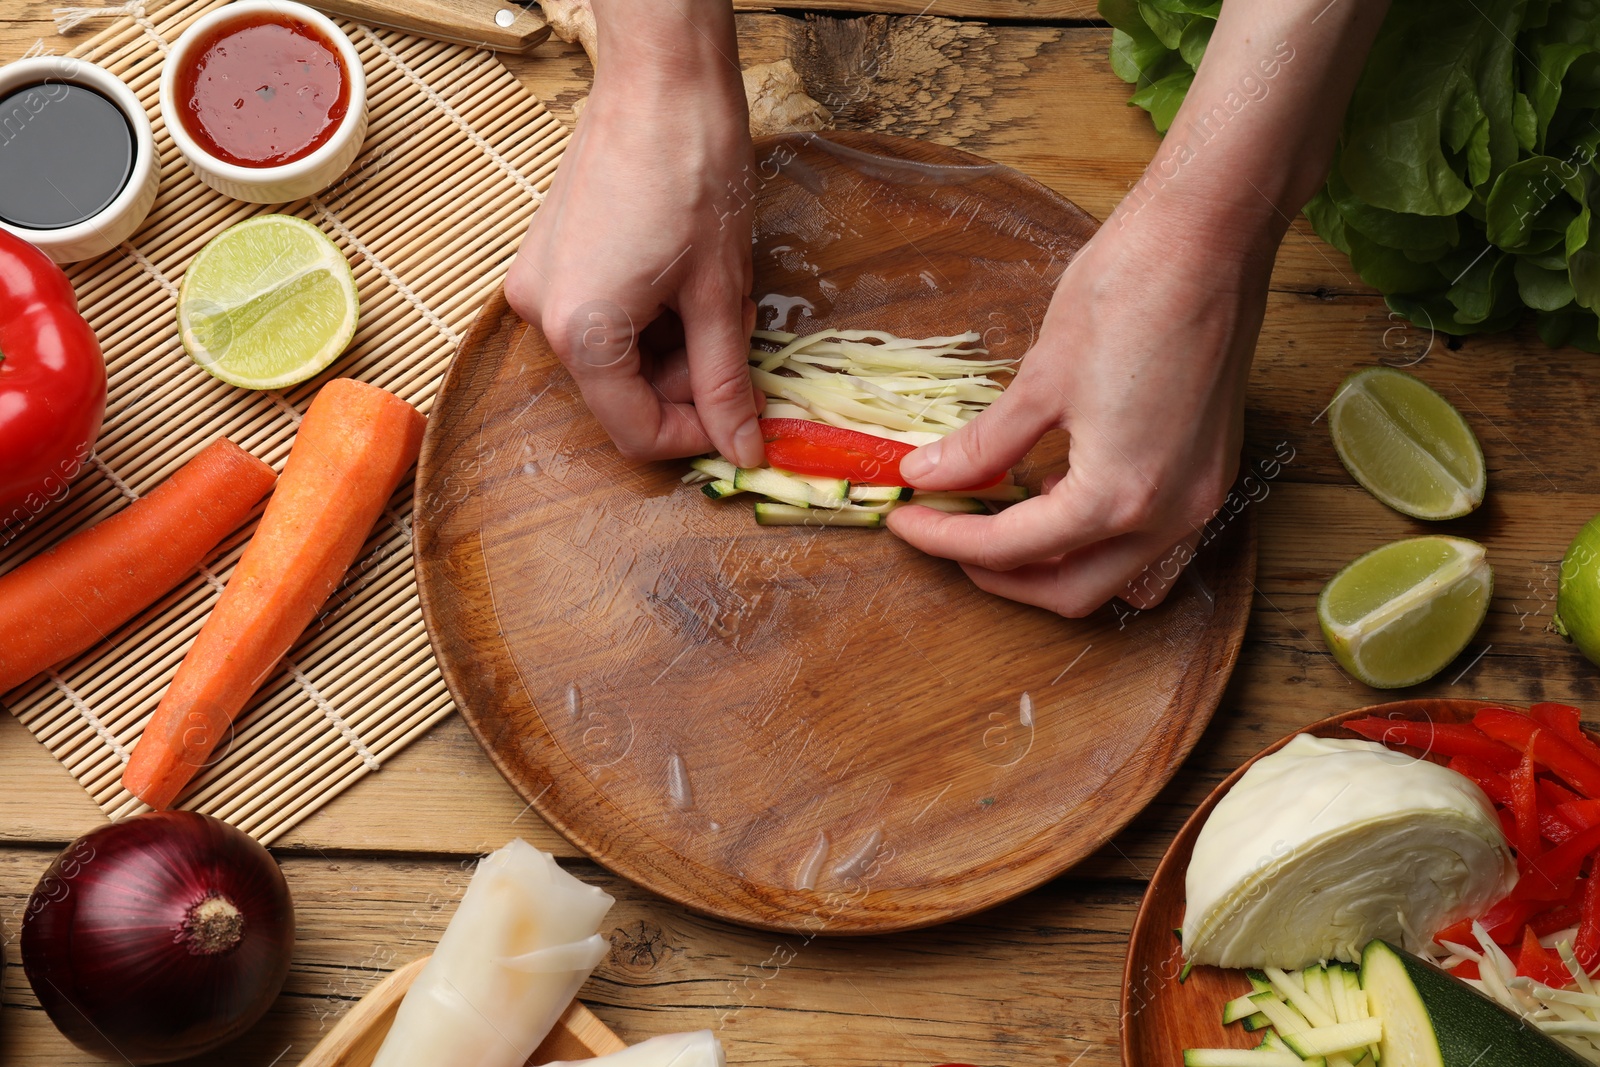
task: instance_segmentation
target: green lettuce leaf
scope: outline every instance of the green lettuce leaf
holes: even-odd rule
[[[1328,182],[1303,209],[1317,235],[1347,256],[1365,282],[1384,294],[1391,309],[1426,328],[1459,335],[1504,329],[1531,314],[1544,341],[1600,352],[1600,225],[1595,224],[1600,193],[1600,0],[1395,0],[1357,83]],[[1112,26],[1112,69],[1136,87],[1131,103],[1145,108],[1163,133],[1171,125],[1206,51],[1221,5],[1219,0],[1098,0],[1101,13]]]

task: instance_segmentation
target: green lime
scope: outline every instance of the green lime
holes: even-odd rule
[[[1329,407],[1329,422],[1333,443],[1345,467],[1358,483],[1384,504],[1411,517],[1429,520],[1453,519],[1468,514],[1481,504],[1486,490],[1486,471],[1481,447],[1461,414],[1441,395],[1415,377],[1388,367],[1374,367],[1347,377]]]
[[[354,277],[340,249],[315,225],[290,215],[272,214],[249,219],[220,232],[195,257],[184,276],[178,301],[178,321],[182,343],[193,360],[216,378],[246,389],[278,389],[304,381],[321,372],[347,348],[355,332],[360,310]]]
[[[1600,664],[1600,515],[1588,522],[1570,544],[1561,564],[1553,626],[1558,634],[1575,644],[1586,657],[1596,664]]]
[[[1367,553],[1346,566],[1323,589],[1318,600],[1318,616],[1328,648],[1341,666],[1361,681],[1376,688],[1397,688],[1423,682],[1440,671],[1465,648],[1486,617],[1492,589],[1492,572],[1483,546],[1468,539],[1445,536],[1426,536],[1394,542]]]

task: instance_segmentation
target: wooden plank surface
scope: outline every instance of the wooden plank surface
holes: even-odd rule
[[[1246,457],[1294,456],[1257,494],[1261,531],[1256,600],[1243,656],[1217,717],[1179,778],[1112,844],[1063,879],[971,921],[922,933],[862,941],[800,943],[696,918],[580,861],[493,772],[459,719],[449,720],[284,837],[276,850],[290,876],[302,923],[290,986],[261,1030],[217,1062],[292,1065],[336,1015],[394,966],[431,947],[476,855],[518,834],[573,861],[573,870],[616,893],[612,953],[583,994],[625,1039],[704,1025],[719,1028],[734,1063],[972,1063],[1108,1066],[1119,1063],[1115,1040],[1122,955],[1142,884],[1182,820],[1214,784],[1256,750],[1300,724],[1385,697],[1344,677],[1324,651],[1313,614],[1316,591],[1341,564],[1384,541],[1423,530],[1350,485],[1317,417],[1344,375],[1382,359],[1409,364],[1461,407],[1481,437],[1491,474],[1483,511],[1448,528],[1488,543],[1497,584],[1488,625],[1455,666],[1409,695],[1572,700],[1600,718],[1600,674],[1548,632],[1556,561],[1576,526],[1600,509],[1600,460],[1588,444],[1600,430],[1600,361],[1578,352],[1550,352],[1529,332],[1447,346],[1396,320],[1356,282],[1345,259],[1297,223],[1281,255],[1251,386]],[[848,126],[926,137],[1016,165],[1103,218],[1139,174],[1157,139],[1105,63],[1108,30],[1077,24],[1093,7],[1078,0],[944,0],[921,17],[919,0],[832,0],[835,8],[907,11],[902,18],[746,14],[739,20],[746,62],[789,56]],[[0,1064],[88,1064],[56,1035],[32,999],[13,944],[25,896],[58,847],[101,819],[66,773],[8,716],[0,720],[0,924],[10,945],[0,1000]],[[588,89],[589,65],[579,49],[554,43],[510,65],[566,122]],[[50,2],[0,0],[0,61],[17,57],[50,31]]]

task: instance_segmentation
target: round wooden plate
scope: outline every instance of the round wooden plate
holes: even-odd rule
[[[714,503],[679,481],[685,462],[630,466],[619,458],[542,337],[493,299],[457,355],[434,406],[416,485],[416,560],[429,634],[458,707],[501,772],[559,831],[609,869],[692,909],[761,928],[812,933],[867,933],[924,926],[988,907],[1042,883],[1097,848],[1145,805],[1186,756],[1213,711],[1236,658],[1250,607],[1255,548],[1249,512],[1228,522],[1160,609],[1073,621],[978,592],[952,562],[922,556],[884,531],[757,527],[745,498]],[[858,326],[923,336],[979,329],[996,356],[1021,356],[1031,344],[1056,280],[1095,223],[1072,204],[1018,173],[948,147],[866,134],[774,138],[758,145],[755,293],[765,324],[797,330]],[[1026,484],[1065,464],[1065,441],[1048,437],[1017,473]]]
[[[1165,854],[1147,890],[1135,922],[1126,959],[1120,1027],[1124,1067],[1179,1067],[1185,1048],[1253,1047],[1260,1038],[1220,1022],[1222,1004],[1251,990],[1243,971],[1196,966],[1182,983],[1177,980],[1184,964],[1175,930],[1182,928],[1186,872],[1197,836],[1214,807],[1256,760],[1277,751],[1300,732],[1323,737],[1358,738],[1342,724],[1369,715],[1454,723],[1467,721],[1481,708],[1510,706],[1502,703],[1471,700],[1415,699],[1370,706],[1319,721],[1283,738],[1256,755],[1223,781],[1191,815]]]

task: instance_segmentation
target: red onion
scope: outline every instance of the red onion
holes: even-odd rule
[[[136,816],[92,831],[69,846],[52,864],[30,898],[20,937],[25,972],[38,999],[56,1026],[79,1047],[103,1058],[139,1064],[163,1063],[208,1052],[242,1034],[266,1012],[287,976],[294,937],[292,902],[282,872],[268,851],[244,833],[216,819],[189,811],[167,811]]]

